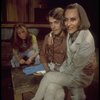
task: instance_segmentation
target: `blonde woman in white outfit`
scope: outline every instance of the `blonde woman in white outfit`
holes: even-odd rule
[[[63,64],[60,69],[60,72],[48,72],[44,77],[41,82],[39,87],[34,98],[30,100],[64,100],[64,94],[63,87],[65,86],[70,90],[72,94],[71,96],[71,100],[84,100],[86,99],[86,95],[84,93],[84,87],[86,87],[90,85],[93,79],[95,66],[95,48],[93,36],[89,30],[90,24],[88,18],[84,9],[82,6],[76,3],[75,3],[67,6],[64,13],[64,23],[67,30],[68,34],[66,42],[67,46],[67,55],[68,57]],[[86,65],[90,64],[91,63],[94,65],[89,68],[86,68]],[[60,92],[61,94],[58,93]]]

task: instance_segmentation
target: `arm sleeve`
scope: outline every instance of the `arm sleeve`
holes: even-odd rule
[[[46,35],[44,40],[43,43],[42,47],[40,51],[40,57],[41,63],[43,63],[46,68],[48,67],[48,63],[46,51],[47,46],[47,42],[48,36]]]
[[[35,57],[39,54],[39,52],[37,40],[35,36],[36,35],[32,35],[32,48],[34,53],[33,54],[31,57],[33,60],[34,58]]]
[[[95,51],[95,47],[93,42],[91,40],[91,43],[89,43],[85,42],[81,44],[79,48],[74,55],[72,59],[70,64],[66,67],[65,72],[72,73],[75,71],[83,69],[85,66],[91,62],[91,58]]]

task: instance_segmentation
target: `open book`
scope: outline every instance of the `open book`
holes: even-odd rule
[[[46,72],[44,68],[43,64],[40,64],[36,65],[32,65],[28,67],[26,66],[23,70],[23,72],[27,75],[29,75],[35,73],[43,73],[44,74]]]

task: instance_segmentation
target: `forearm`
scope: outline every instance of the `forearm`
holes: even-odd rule
[[[48,63],[41,63],[43,64],[45,69],[47,72],[51,70],[50,69],[48,66]]]
[[[40,61],[44,66],[45,70],[48,71],[50,70],[48,66],[48,62],[45,56],[40,55]]]
[[[34,52],[33,50],[33,54],[29,57],[29,59],[34,60],[37,55],[39,55],[39,52],[37,51]]]
[[[35,43],[32,47],[33,52],[31,56],[29,57],[31,60],[35,59],[35,58],[39,53],[38,45],[36,44]]]

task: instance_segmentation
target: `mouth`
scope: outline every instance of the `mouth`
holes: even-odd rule
[[[72,31],[72,29],[67,29],[68,32]]]
[[[52,32],[55,32],[57,30],[52,30]]]
[[[70,27],[67,27],[67,30],[72,30],[74,28]]]

